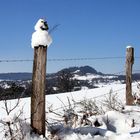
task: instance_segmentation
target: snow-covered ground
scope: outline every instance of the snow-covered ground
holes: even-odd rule
[[[53,95],[46,95],[46,113],[48,124],[48,128],[46,131],[46,135],[49,140],[50,136],[49,130],[54,128],[57,132],[57,136],[63,140],[104,140],[140,140],[140,109],[138,105],[130,106],[125,106],[125,84],[111,84],[109,85],[103,86],[99,88],[91,89],[87,89],[75,92],[57,94]],[[7,129],[7,122],[13,123],[11,122],[14,121],[20,129],[22,128],[22,133],[26,136],[25,140],[31,139],[38,140],[36,139],[43,140],[43,137],[30,136],[30,107],[30,98],[20,99],[18,106],[12,111],[7,115],[5,108],[5,104],[9,110],[13,108],[19,100],[8,100],[6,105],[3,100],[0,103],[1,112],[0,110],[0,140],[8,140],[7,133],[5,133]],[[89,116],[84,121],[87,123],[81,123],[83,115],[84,110],[79,104],[82,100],[95,102],[98,107],[96,111],[102,108],[103,113],[89,115],[88,112],[86,112]],[[122,107],[123,107],[120,111],[110,110],[105,106],[104,102],[108,97],[109,93],[117,95],[119,104],[121,102]],[[75,120],[71,125],[71,123],[65,124],[64,117],[69,115],[71,111],[78,116],[76,120],[74,116],[72,121]],[[140,92],[137,88],[137,83],[133,83],[133,93],[138,93]],[[95,127],[95,122],[98,121],[100,125]],[[52,139],[57,140],[56,135]],[[16,130],[12,132],[19,134]],[[14,126],[11,126],[14,130]],[[17,135],[15,139],[18,139]]]

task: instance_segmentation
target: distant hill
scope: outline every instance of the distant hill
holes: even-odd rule
[[[89,66],[83,66],[79,67],[72,67],[63,69],[57,73],[61,73],[63,71],[69,71],[70,73],[74,73],[80,75],[78,76],[82,76],[89,73],[92,74],[104,75],[102,74],[104,73],[98,72],[93,68]]]
[[[53,77],[58,75],[63,71],[67,72],[68,70],[70,73],[74,73],[80,75],[78,76],[82,76],[88,73],[93,74],[103,75],[103,73],[99,72],[98,72],[93,68],[89,66],[83,66],[81,67],[72,67],[63,69],[55,73],[49,74],[47,74],[47,77]],[[0,80],[31,80],[32,78],[32,73],[26,73],[22,72],[24,73],[1,73],[0,76]]]
[[[60,74],[60,73],[65,72],[69,72],[73,75],[83,76],[92,75],[99,75],[97,76],[101,78],[103,77],[112,76],[114,77],[108,79],[117,80],[125,80],[125,75],[117,75],[109,74],[105,74],[101,72],[99,72],[93,68],[89,66],[82,66],[80,67],[73,67],[65,68],[55,73],[49,74],[47,74],[47,79],[53,80],[57,78]],[[32,73],[22,72],[24,73],[0,73],[0,80],[22,80],[24,81],[33,79],[32,78]],[[140,73],[135,73],[137,74],[133,74],[132,78],[134,79],[132,80],[140,80]]]
[[[32,78],[32,73],[1,73],[0,75],[0,79],[3,80],[31,80]]]

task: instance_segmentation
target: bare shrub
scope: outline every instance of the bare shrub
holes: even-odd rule
[[[6,117],[1,120],[0,121],[0,122],[3,126],[4,137],[9,140],[23,140],[26,134],[30,132],[30,128],[29,124],[26,123],[26,119],[24,120],[23,120],[19,117],[22,117],[23,113],[23,108],[19,108],[21,109],[17,111],[17,107],[19,107],[20,99],[18,99],[16,103],[11,107],[11,105],[10,101],[5,100],[4,102],[4,106],[3,108],[6,112]],[[15,112],[17,113],[12,113]]]
[[[68,102],[68,106],[65,106],[64,110],[63,108],[64,113],[63,117],[64,121],[64,123],[67,127],[68,126],[72,127],[77,119],[79,119],[76,117],[78,117],[77,113],[75,111],[75,104],[72,103],[74,102],[71,103],[69,98],[67,97]]]
[[[113,90],[111,89],[109,93],[109,95],[108,93],[106,97],[105,95],[105,98],[102,102],[104,106],[105,106],[107,110],[113,110],[121,112],[124,108],[124,105],[123,104],[118,97],[118,94],[117,93],[113,94]]]
[[[81,112],[85,113],[89,116],[100,114],[104,114],[102,107],[100,107],[97,105],[96,100],[90,99],[88,99],[84,98],[84,99],[77,103],[80,107],[81,108]]]

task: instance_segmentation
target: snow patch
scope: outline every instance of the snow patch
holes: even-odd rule
[[[73,78],[73,79],[82,80],[89,80],[101,78],[105,79],[108,78],[108,79],[117,78],[117,76],[108,76],[95,74],[86,74],[86,76],[80,76],[76,74],[75,74]]]

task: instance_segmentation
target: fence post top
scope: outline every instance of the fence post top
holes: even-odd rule
[[[127,46],[126,49],[134,48],[132,46]]]

